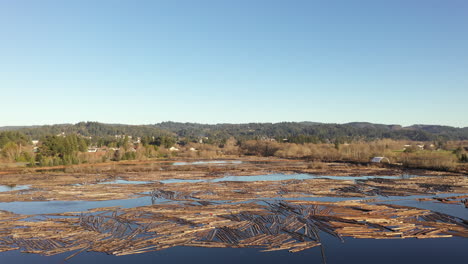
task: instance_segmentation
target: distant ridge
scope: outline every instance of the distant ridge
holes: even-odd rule
[[[322,142],[341,140],[370,140],[386,138],[402,140],[430,141],[441,140],[468,140],[468,127],[463,128],[435,125],[414,125],[405,127],[395,124],[388,125],[365,122],[354,122],[342,124],[337,124],[310,122],[249,123],[241,124],[208,124],[173,122],[169,121],[148,125],[107,124],[96,122],[81,122],[74,124],[64,124],[37,126],[10,126],[0,127],[0,131],[18,131],[24,133],[32,138],[36,138],[63,133],[76,133],[84,136],[101,137],[120,135],[144,136],[169,135],[180,137],[196,138],[201,137],[226,138],[233,136],[240,139],[271,138],[285,138],[302,136],[313,137]]]

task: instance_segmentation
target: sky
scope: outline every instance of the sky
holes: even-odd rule
[[[229,123],[303,121],[338,123],[361,121],[389,124],[436,124],[467,127],[468,121],[468,0],[353,0],[303,0],[196,0],[139,1],[109,0],[52,1],[48,0],[0,0],[0,126],[33,125],[95,121],[107,123],[150,124],[167,121],[210,123]]]

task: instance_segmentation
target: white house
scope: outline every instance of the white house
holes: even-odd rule
[[[179,149],[175,147],[172,147],[168,150],[173,151],[179,151]]]
[[[373,157],[371,160],[372,163],[380,163],[385,160],[389,163],[390,163],[390,160],[388,158],[384,157]]]

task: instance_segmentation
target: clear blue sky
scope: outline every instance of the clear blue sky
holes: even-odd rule
[[[111,123],[145,124],[171,120],[203,123],[305,121],[340,123],[358,121],[409,125],[416,123],[468,126],[468,1],[464,0],[346,0],[336,1],[222,0],[112,1],[100,0],[58,1],[40,0],[0,0],[0,125],[19,125],[69,123],[89,120]]]

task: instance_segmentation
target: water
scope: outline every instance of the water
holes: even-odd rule
[[[158,182],[166,184],[175,183],[196,183],[203,182],[207,182],[210,180],[193,179],[170,179],[166,180],[162,180]]]
[[[99,184],[148,184],[153,183],[155,182],[149,181],[131,181],[119,179],[118,180],[102,182],[98,183]]]
[[[239,263],[248,264],[266,263],[273,264],[293,263],[298,264],[322,263],[320,246],[296,253],[290,253],[286,251],[262,252],[254,248],[209,248],[175,247],[159,251],[118,257],[94,252],[82,253],[66,261],[63,260],[73,253],[67,253],[51,256],[44,256],[33,254],[26,254],[16,251],[0,252],[0,263],[25,263],[48,264],[79,263],[96,264],[151,263],[177,263],[210,264],[235,264]],[[423,263],[427,264],[454,263],[466,263],[466,249],[468,245],[468,239],[456,237],[452,238],[387,240],[360,239],[346,238],[344,243],[323,233],[322,236],[327,264],[348,264],[352,263],[369,264],[392,264],[396,263],[405,264]]]
[[[379,179],[377,178],[384,179],[408,179],[416,177],[422,177],[424,176],[410,175],[405,175],[387,176],[383,176],[375,175],[377,176],[372,175],[370,176],[318,176],[321,178],[325,178],[339,180],[360,180]]]
[[[37,214],[53,214],[57,213],[86,211],[91,209],[105,207],[113,207],[130,208],[155,204],[174,202],[176,201],[159,198],[154,200],[149,196],[137,197],[139,198],[99,201],[37,201],[0,203],[0,210],[4,210],[19,214],[24,214],[28,215]],[[468,209],[464,208],[464,205],[458,204],[446,204],[438,202],[434,200],[424,201],[419,201],[416,199],[425,198],[440,198],[463,195],[458,193],[447,193],[435,195],[417,195],[401,197],[402,196],[392,196],[386,197],[382,196],[368,197],[334,197],[330,196],[312,197],[296,197],[292,198],[272,197],[267,197],[239,202],[239,203],[257,202],[263,204],[263,201],[273,202],[277,200],[294,201],[339,202],[343,201],[358,200],[378,204],[391,204],[402,205],[439,212],[465,219],[468,219]],[[229,203],[232,201],[210,201],[220,203]],[[149,195],[149,192],[144,192],[143,195]]]
[[[282,198],[279,200],[292,201],[308,201],[327,202],[339,202],[343,201],[360,200],[364,200],[367,198],[359,197],[333,197],[325,196],[323,197],[302,197],[286,198]],[[278,198],[272,198],[274,200]]]
[[[424,201],[420,201],[417,199],[426,198],[442,198],[454,196],[466,195],[467,194],[453,193],[446,193],[442,194],[423,196],[410,196],[402,198],[397,196],[383,197],[378,197],[378,201],[374,203],[391,204],[400,205],[404,206],[408,206],[442,213],[458,217],[464,219],[468,220],[468,208],[461,204],[452,204],[442,203],[435,200]]]
[[[262,252],[255,248],[206,248],[184,247],[179,246],[159,251],[118,257],[94,252],[84,252],[69,260],[63,260],[74,252],[65,253],[53,256],[43,256],[35,254],[25,254],[18,251],[0,252],[0,263],[90,263],[108,264],[131,263],[170,263],[219,264],[221,259],[223,264],[238,263],[267,263],[271,264],[282,263],[322,263],[321,247],[317,247],[296,253],[290,253],[286,251]],[[466,263],[468,243],[468,239],[459,237],[430,239],[365,239],[345,238],[343,243],[337,239],[325,233],[321,234],[327,264],[370,263],[412,263]],[[0,203],[0,209],[26,215],[40,214],[44,215],[67,212],[77,212],[104,207],[114,207],[131,208],[175,201],[160,199],[154,200],[149,196],[145,196],[131,199],[102,201],[39,201]],[[384,197],[380,196],[370,197],[310,197],[288,198],[264,198],[248,201],[262,204],[262,200],[270,201],[279,200],[292,200],[334,202],[353,200],[361,200],[365,202],[404,205],[443,213],[468,220],[468,211],[463,205],[439,203],[433,200],[427,201],[418,201],[419,198],[448,197],[462,195],[457,193],[446,193],[437,195],[397,196]],[[243,176],[225,176],[221,178],[188,180],[174,179],[160,181],[167,184],[179,182],[215,182],[238,181],[242,182],[320,179],[355,180],[364,180],[376,178],[397,179],[402,176],[362,176],[358,177],[336,176],[324,176],[304,174],[271,174],[269,175]],[[137,181],[129,181],[118,179],[101,184],[147,184],[155,182]],[[9,187],[0,186],[0,191],[24,190],[30,187],[28,185]],[[415,177],[411,175],[403,177]]]
[[[30,188],[30,186],[28,185],[12,185],[14,186],[6,185],[0,185],[0,192],[6,192],[10,191],[25,190]]]
[[[413,175],[385,176],[329,176],[306,174],[268,174],[264,175],[242,176],[238,176],[228,175],[220,178],[210,179],[172,179],[162,180],[158,182],[166,184],[175,183],[182,183],[217,182],[225,182],[229,181],[240,182],[267,181],[301,180],[314,179],[323,179],[346,180],[351,180],[358,181],[356,180],[383,179],[407,179],[421,176]],[[147,184],[156,183],[153,181],[130,181],[121,179],[117,179],[117,180],[101,182],[96,184]],[[72,184],[75,186],[80,186],[83,184]]]
[[[147,196],[132,199],[97,201],[42,201],[18,202],[0,203],[0,210],[4,210],[19,214],[24,214],[28,215],[37,214],[51,214],[67,212],[77,212],[86,211],[90,209],[105,207],[112,207],[116,206],[124,208],[128,208],[151,205],[152,203],[151,197]]]
[[[221,258],[223,263],[293,263],[322,263],[321,247],[317,247],[296,253],[285,251],[263,252],[259,249],[253,248],[207,248],[185,247],[178,246],[160,251],[118,257],[95,252],[84,252],[67,261],[63,260],[74,252],[70,252],[51,256],[45,256],[34,254],[24,254],[17,250],[4,252],[0,252],[0,263],[36,263],[40,264],[57,263],[95,263],[104,264],[135,263],[189,263],[218,264]],[[385,240],[345,238],[343,243],[327,234],[320,232],[324,248],[326,263],[331,264],[366,263],[400,263],[404,264],[423,263],[427,264],[436,263],[464,263],[466,259],[466,249],[468,245],[468,239],[459,237],[431,239],[393,239]],[[144,206],[152,204],[150,197],[140,197],[135,199],[104,201],[81,201],[67,202],[61,201],[0,203],[0,209],[11,211],[22,214],[48,214],[64,212],[81,211],[101,207],[119,206],[126,208]],[[390,201],[402,197],[378,197],[377,203],[386,203],[399,204],[400,202],[419,203],[416,198],[435,197],[433,196],[412,196],[400,201]],[[367,200],[359,197],[307,197],[307,199],[321,201],[337,201],[351,199]],[[423,203],[448,208],[455,208],[452,215],[464,217],[456,214],[466,212],[461,207],[448,204],[439,204],[429,201]],[[438,195],[437,197],[445,197],[459,195],[454,193]],[[292,200],[302,200],[294,198]]]
[[[216,182],[237,181],[242,182],[265,181],[272,181],[293,180],[297,180],[312,179],[316,176],[305,174],[292,174],[288,175],[284,174],[271,174],[267,175],[243,176],[225,176],[221,178],[209,179],[195,179],[197,180],[189,179],[188,180],[182,179],[173,179],[163,180],[159,182],[166,184],[171,183],[185,183],[208,182]]]
[[[284,198],[269,198],[272,200],[283,200],[290,201],[295,200],[304,201],[335,202],[357,200],[364,202],[374,204],[392,204],[413,207],[442,213],[468,220],[468,208],[466,208],[461,204],[452,204],[442,203],[435,200],[421,201],[417,199],[432,198],[441,198],[464,195],[467,194],[455,193],[444,193],[446,194],[428,195],[396,196],[355,197],[306,197]]]
[[[242,161],[234,160],[231,161],[227,160],[214,160],[212,161],[205,161],[187,162],[175,162],[171,165],[179,166],[188,165],[196,165],[213,164],[221,165],[232,164],[239,164],[243,163]]]
[[[221,178],[209,179],[173,179],[163,180],[159,182],[167,184],[172,183],[187,183],[210,182],[222,182],[231,181],[242,182],[265,181],[273,181],[296,180],[319,179],[351,180],[364,180],[380,178],[383,179],[399,179],[403,178],[418,177],[415,175],[393,176],[355,176],[357,177],[349,176],[326,176],[307,174],[268,174],[264,175],[242,176],[233,176],[229,175]]]

